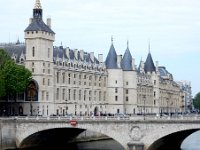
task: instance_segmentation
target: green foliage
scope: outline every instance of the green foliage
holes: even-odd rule
[[[6,95],[13,95],[17,93],[23,93],[26,87],[30,81],[32,75],[30,71],[23,66],[18,65],[13,61],[11,59],[3,50],[0,50],[0,97],[2,97]]]
[[[193,104],[196,109],[200,110],[200,91],[199,94],[198,92],[193,100]]]

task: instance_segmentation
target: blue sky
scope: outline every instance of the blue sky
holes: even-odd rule
[[[94,51],[96,56],[100,53],[104,54],[104,59],[106,58],[111,42],[111,35],[113,35],[115,48],[118,54],[124,54],[126,47],[127,40],[129,40],[129,48],[138,65],[141,58],[145,61],[148,51],[149,38],[151,42],[151,51],[154,61],[159,61],[159,65],[164,66],[173,74],[175,80],[184,80],[191,81],[192,87],[193,95],[200,91],[200,79],[199,77],[200,71],[199,67],[200,63],[200,8],[200,1],[196,0],[113,0],[41,0],[43,11],[43,19],[46,21],[47,16],[52,18],[52,27],[57,36],[54,45],[58,45],[62,42],[63,46],[68,46],[72,48],[82,49],[89,52]],[[0,27],[0,42],[15,42],[19,37],[20,41],[24,41],[24,30],[28,25],[29,19],[32,15],[32,10],[34,6],[35,0],[21,0],[16,3],[16,0],[1,0],[1,11],[0,16],[1,20]]]

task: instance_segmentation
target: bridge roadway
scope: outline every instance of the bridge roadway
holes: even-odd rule
[[[192,116],[185,117],[181,116],[173,118],[166,117],[162,118],[154,117],[133,116],[131,117],[126,117],[122,118],[118,117],[18,117],[0,118],[0,149],[2,150],[10,148],[25,148],[29,146],[31,140],[33,145],[36,137],[37,137],[38,133],[42,133],[42,131],[51,131],[52,129],[56,129],[55,132],[59,129],[69,129],[78,132],[73,132],[78,134],[84,130],[81,129],[97,132],[108,136],[112,138],[118,142],[123,146],[125,150],[147,150],[157,150],[162,148],[162,150],[172,149],[175,150],[179,148],[182,142],[187,136],[196,131],[200,129],[200,116]],[[74,120],[78,123],[76,125],[72,125],[69,120]]]

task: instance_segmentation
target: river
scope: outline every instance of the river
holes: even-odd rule
[[[53,146],[49,147],[48,145],[41,147],[30,148],[22,149],[14,149],[17,150],[51,150],[49,149],[56,150],[123,150],[123,148],[120,144],[115,141],[111,139],[107,140],[100,140],[96,141],[84,142],[73,144],[68,144],[64,146],[56,145],[58,146]]]

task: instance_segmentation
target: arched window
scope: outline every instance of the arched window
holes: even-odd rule
[[[35,57],[35,47],[32,47],[32,56]]]

